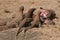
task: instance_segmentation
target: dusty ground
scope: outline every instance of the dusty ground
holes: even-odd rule
[[[60,16],[60,0],[0,0],[0,25],[1,25],[10,21],[11,21],[13,16],[16,16],[17,12],[18,13],[20,12],[18,11],[20,6],[23,5],[24,5],[25,9],[24,11],[28,10],[30,7],[36,7],[37,8],[42,7],[46,9],[51,9],[55,10],[56,13],[59,18]],[[50,27],[46,26],[39,28],[34,28],[27,31],[25,36],[24,38],[24,34],[22,31],[18,36],[17,38],[16,35],[18,28],[6,30],[7,31],[1,31],[0,34],[0,40],[60,40],[60,17],[59,19],[55,20],[57,19],[53,20],[56,22],[56,25],[52,26],[54,25],[50,25],[48,26]],[[5,10],[9,11],[9,13],[6,13]]]

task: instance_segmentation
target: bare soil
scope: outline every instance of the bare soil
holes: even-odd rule
[[[0,31],[0,40],[60,40],[60,18],[59,18],[60,16],[60,0],[0,0],[0,30],[3,26],[4,27],[5,24],[9,22],[13,19],[13,17],[17,16],[17,15],[19,12],[19,8],[22,4],[25,8],[24,11],[25,13],[30,7],[34,7],[38,9],[40,7],[42,7],[46,9],[53,9],[56,13],[59,19],[57,19],[54,20],[56,24],[57,25],[50,25],[48,26],[44,25],[44,27],[36,28],[29,29],[26,33],[24,37],[24,35],[23,30],[16,38],[16,35],[18,28],[13,28],[6,30]]]

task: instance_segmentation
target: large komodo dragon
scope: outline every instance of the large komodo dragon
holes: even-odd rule
[[[33,13],[36,10],[36,8],[31,8],[28,10],[27,13],[24,14],[24,18],[20,24],[19,27],[16,37],[22,31],[22,27],[26,26],[26,24],[27,24],[27,27],[29,23],[32,21]],[[28,23],[28,24],[27,23]]]

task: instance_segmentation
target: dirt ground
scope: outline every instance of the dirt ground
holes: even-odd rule
[[[42,7],[46,9],[51,9],[55,10],[56,13],[59,19],[57,19],[54,20],[56,24],[57,25],[50,25],[48,26],[44,25],[44,27],[36,28],[29,29],[26,33],[25,37],[23,32],[21,32],[16,38],[16,35],[18,28],[14,28],[2,31],[0,31],[0,40],[60,40],[60,18],[59,18],[60,16],[60,0],[0,0],[0,25],[1,25],[11,21],[13,19],[11,18],[17,15],[18,12],[19,14],[19,8],[22,4],[25,8],[24,11],[25,13],[30,7],[34,7],[38,9],[40,7]],[[6,11],[9,11],[7,14]],[[0,26],[0,27],[1,27],[2,26]]]

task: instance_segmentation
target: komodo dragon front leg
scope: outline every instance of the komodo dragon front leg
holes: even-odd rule
[[[27,19],[26,17],[24,20],[23,18],[23,20],[19,26],[21,27],[19,27],[16,37],[22,30],[21,29],[24,24],[26,23]]]

